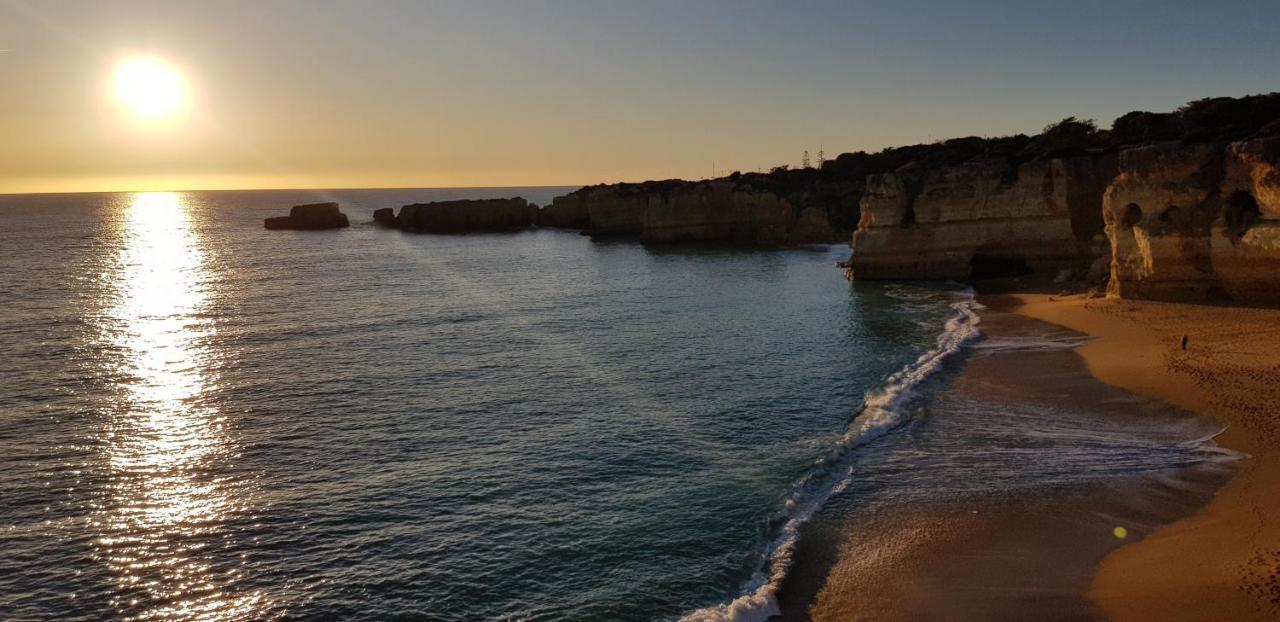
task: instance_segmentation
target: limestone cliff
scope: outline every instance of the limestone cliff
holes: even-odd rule
[[[1165,143],[1121,152],[1119,173],[1105,194],[1104,215],[1112,253],[1109,293],[1117,296],[1175,301],[1258,304],[1280,304],[1280,204],[1280,138],[1263,138],[1224,145]]]
[[[1101,202],[1103,191],[1116,170],[1115,156],[1103,155],[1033,161],[1016,165],[1002,159],[938,167],[906,166],[895,172],[868,177],[850,264],[851,275],[860,279],[965,279],[1035,273],[1056,274],[1064,269],[1083,276],[1092,262],[1093,238],[1102,231]]]
[[[798,206],[791,198],[747,184],[726,179],[709,182],[666,181],[588,187],[566,196],[556,198],[551,206],[542,210],[538,222],[552,226],[579,226],[592,235],[635,235],[648,244],[693,243],[719,243],[735,245],[785,245],[834,242],[847,238],[833,227],[831,212],[842,208],[830,208],[832,192],[821,194],[814,188],[805,189],[813,198]],[[843,210],[856,211],[856,199],[845,198]]]
[[[650,191],[645,184],[620,184],[613,186],[605,186],[585,189],[583,199],[587,212],[587,231],[594,235],[625,235],[640,234],[643,228],[644,214],[652,196],[657,196],[660,191]]]
[[[585,197],[576,193],[554,198],[552,203],[540,209],[537,216],[537,225],[545,227],[574,228],[582,229],[589,225],[588,210]]]
[[[456,200],[407,205],[403,206],[395,220],[403,230],[438,233],[455,233],[516,230],[531,226],[536,218],[538,208],[530,206],[523,198],[504,199]]]

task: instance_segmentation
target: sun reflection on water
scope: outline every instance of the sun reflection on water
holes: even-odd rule
[[[234,454],[223,415],[205,397],[216,381],[207,344],[215,329],[207,315],[211,278],[188,200],[182,193],[138,193],[124,206],[120,228],[121,247],[108,275],[114,297],[102,320],[107,347],[117,355],[120,397],[106,427],[106,449],[112,481],[110,498],[98,518],[101,534],[95,548],[115,577],[116,589],[111,604],[125,618],[141,620],[219,620],[255,618],[263,603],[260,594],[232,593],[243,573],[243,566],[226,564],[227,520],[247,511],[247,496],[238,483],[214,468]]]

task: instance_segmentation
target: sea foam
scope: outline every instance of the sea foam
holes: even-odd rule
[[[728,603],[695,611],[683,617],[682,622],[761,622],[779,613],[777,594],[791,566],[801,528],[830,497],[839,493],[848,485],[852,476],[852,468],[840,468],[842,459],[848,452],[881,436],[908,421],[910,416],[906,407],[923,381],[939,370],[948,357],[958,352],[979,334],[977,310],[983,307],[975,301],[972,290],[957,292],[961,299],[949,304],[955,312],[946,322],[933,347],[920,355],[917,359],[886,378],[885,382],[865,395],[863,407],[853,420],[850,427],[804,477],[797,481],[777,517],[782,524],[764,550],[759,567],[743,588],[740,596]],[[916,296],[903,290],[895,295],[909,304]]]

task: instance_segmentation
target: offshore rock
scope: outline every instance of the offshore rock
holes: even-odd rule
[[[399,228],[399,221],[392,208],[381,208],[374,211],[373,216],[375,223],[390,228]]]
[[[324,203],[297,205],[291,208],[289,216],[267,218],[263,221],[266,229],[318,230],[344,228],[350,225],[346,215],[340,212],[338,204],[333,202]]]

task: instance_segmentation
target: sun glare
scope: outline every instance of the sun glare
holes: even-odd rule
[[[184,100],[184,82],[180,73],[170,65],[158,59],[149,57],[133,57],[120,62],[115,69],[114,87],[116,100],[130,112],[140,117],[151,119],[159,119],[173,116],[181,107]]]

